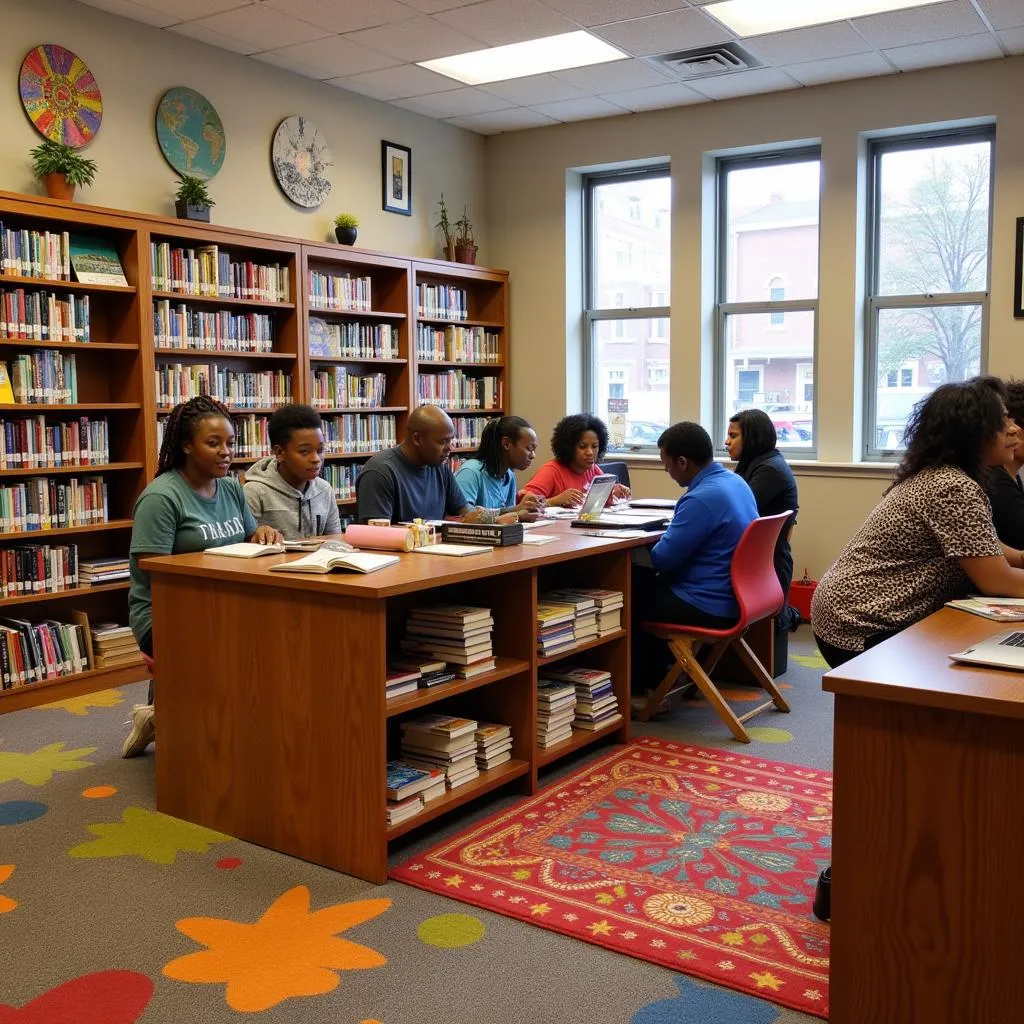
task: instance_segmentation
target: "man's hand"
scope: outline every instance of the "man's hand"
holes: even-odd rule
[[[497,521],[498,524],[506,524],[520,522],[520,515],[515,511],[504,513],[498,516]]]
[[[250,538],[251,542],[263,545],[272,544],[278,544],[284,542],[284,537],[282,533],[272,527],[265,525],[260,525]]]

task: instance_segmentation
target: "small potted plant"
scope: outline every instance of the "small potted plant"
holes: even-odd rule
[[[439,220],[436,226],[441,230],[445,240],[444,251],[445,258],[450,261],[454,261],[455,257],[452,227],[448,215],[447,207],[442,192],[439,203]]]
[[[97,172],[96,161],[81,156],[70,146],[47,139],[30,151],[34,176],[43,183],[47,195],[52,198],[67,200],[72,200],[77,186],[87,187],[91,185]]]
[[[460,263],[475,264],[477,252],[473,229],[465,206],[463,216],[456,221],[454,226],[455,230],[454,244],[455,260]]]
[[[359,225],[359,221],[357,217],[350,213],[340,213],[334,218],[335,234],[338,243],[345,245],[354,245],[357,238],[357,229]]]
[[[209,193],[204,181],[196,176],[182,175],[175,199],[175,209],[177,218],[206,222],[210,222],[210,209],[215,203]]]

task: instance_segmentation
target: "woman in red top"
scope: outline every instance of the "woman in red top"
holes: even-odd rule
[[[543,465],[525,487],[525,492],[543,496],[550,506],[574,507],[581,504],[593,479],[602,473],[598,463],[605,453],[608,442],[608,429],[601,419],[588,414],[575,414],[563,418],[555,427],[551,442],[554,458]],[[617,483],[612,493],[612,499],[621,499],[630,497],[629,488]]]

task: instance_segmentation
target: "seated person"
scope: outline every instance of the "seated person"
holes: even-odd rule
[[[702,426],[691,422],[680,422],[668,428],[657,441],[663,469],[686,491],[677,501],[673,517],[661,539],[650,550],[651,569],[634,567],[633,600],[634,622],[653,621],[720,629],[730,628],[740,617],[731,579],[731,565],[735,548],[748,525],[759,516],[754,496],[745,480],[714,461],[712,441]],[[665,643],[639,630],[634,631],[634,677],[638,691],[657,686],[672,660]]]
[[[992,523],[991,508],[983,486],[988,467],[1000,467],[1013,457],[1017,431],[1007,414],[1002,383],[992,378],[975,378],[967,382],[943,384],[913,409],[905,434],[906,448],[893,482],[878,505],[819,582],[812,601],[812,626],[821,654],[831,667],[836,667],[941,608],[944,603],[972,591],[988,595],[1024,597],[1024,571],[1021,550],[1001,544]]]
[[[273,527],[289,539],[341,533],[341,525],[334,488],[320,477],[324,445],[321,417],[308,405],[290,404],[278,408],[269,420],[268,431],[273,454],[255,463],[247,473],[243,489],[247,503],[258,523]]]
[[[546,504],[544,498],[534,494],[524,493],[522,500],[517,500],[515,472],[526,470],[534,461],[537,444],[536,434],[526,419],[516,416],[505,416],[487,421],[481,434],[479,448],[475,457],[467,459],[456,473],[455,478],[467,501],[474,505],[489,508],[498,508],[503,512],[517,512],[521,520],[530,521],[537,519],[538,511]]]
[[[1024,492],[1018,474],[1024,464],[1024,443],[1019,443],[1008,460],[1001,465],[990,469],[986,483],[986,488],[992,508],[992,518],[996,533],[1001,543],[1015,549],[1024,549]],[[1024,381],[1006,381],[1006,405],[1008,414],[1018,428],[1018,433],[1024,429]]]
[[[574,507],[581,504],[592,480],[602,473],[598,463],[605,453],[609,438],[607,427],[598,417],[587,414],[565,416],[555,427],[551,441],[554,458],[545,463],[525,486],[525,492],[544,497],[550,506]],[[617,483],[611,495],[612,499],[621,499],[630,497],[629,488]]]
[[[456,481],[448,462],[455,434],[451,419],[444,411],[434,406],[421,406],[410,412],[405,439],[398,445],[375,455],[366,462],[357,479],[357,519],[361,524],[377,518],[388,519],[393,523],[410,522],[418,518],[426,520],[457,519],[467,522],[513,522],[518,519],[515,513],[502,514],[500,508],[471,508]]]

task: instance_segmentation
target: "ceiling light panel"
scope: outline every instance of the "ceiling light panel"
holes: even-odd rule
[[[936,0],[788,0],[774,4],[767,4],[762,0],[725,0],[702,7],[703,12],[711,15],[733,32],[742,37],[753,36],[929,5],[936,5]]]

